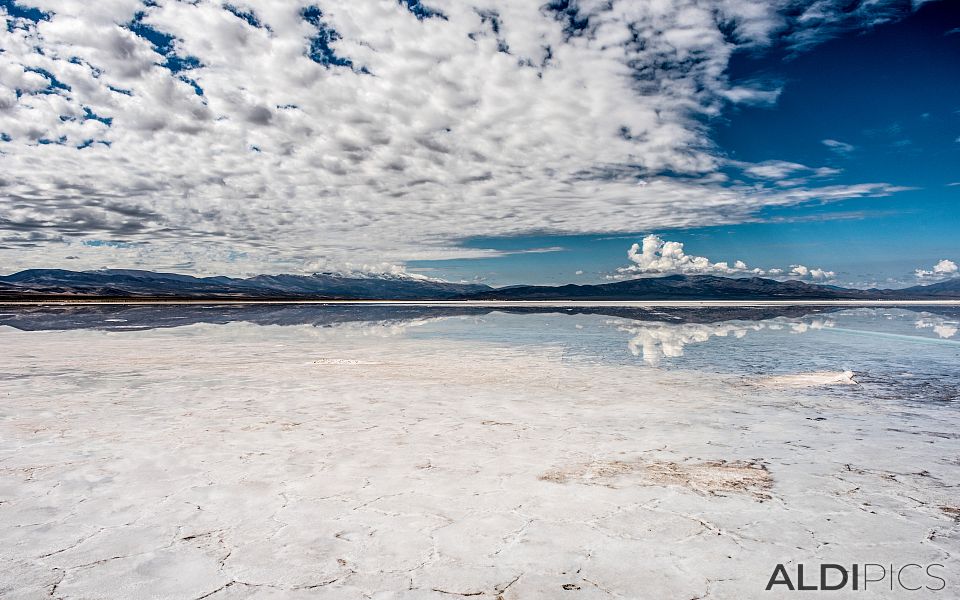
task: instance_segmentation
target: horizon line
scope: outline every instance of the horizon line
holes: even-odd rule
[[[0,306],[64,306],[105,305],[217,305],[258,304],[377,305],[435,307],[460,306],[525,307],[535,306],[564,308],[593,307],[705,307],[828,306],[960,306],[960,299],[926,300],[848,299],[758,300],[641,300],[633,301],[515,300],[443,300],[339,299],[332,300],[312,299],[201,299],[181,298],[159,299],[87,299],[73,300],[68,299],[48,300],[10,300],[0,299]]]

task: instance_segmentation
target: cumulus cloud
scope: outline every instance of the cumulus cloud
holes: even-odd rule
[[[943,279],[955,276],[960,268],[954,261],[946,259],[942,259],[929,270],[919,268],[915,270],[916,277],[921,279],[928,278],[932,278]]]
[[[800,50],[850,27],[870,26],[905,13],[897,0],[874,0],[851,11],[840,0],[749,2],[731,0],[512,2],[507,0],[355,1],[269,1],[18,0],[0,5],[0,211],[0,261],[10,270],[37,266],[165,268],[230,274],[308,270],[317,264],[401,264],[412,259],[479,257],[491,252],[461,247],[464,238],[544,232],[566,234],[659,229],[742,222],[766,207],[887,195],[902,189],[882,182],[806,186],[806,179],[830,174],[804,168],[788,189],[769,176],[789,167],[775,162],[758,163],[751,184],[725,182],[720,158],[703,123],[734,103],[773,103],[777,88],[731,82],[724,73],[736,50],[761,48],[781,39]],[[84,246],[86,238],[129,242],[127,247]]]
[[[706,257],[685,254],[683,242],[667,241],[656,235],[648,235],[639,243],[634,243],[628,251],[628,258],[634,264],[618,269],[618,273],[623,275],[634,274],[664,274],[673,273],[696,274],[712,274],[729,275],[749,271],[744,261],[736,260],[732,266],[727,262],[712,262]]]
[[[608,277],[612,279],[622,279],[635,276],[652,276],[670,274],[708,274],[726,276],[745,275],[762,276],[817,281],[826,281],[834,278],[837,273],[819,268],[809,268],[800,264],[791,265],[790,269],[774,268],[769,269],[751,268],[742,260],[736,260],[731,264],[726,261],[713,262],[708,257],[689,255],[685,252],[683,243],[674,241],[665,241],[659,235],[652,234],[644,237],[641,243],[635,243],[629,248],[627,255],[632,264],[617,269],[617,273]]]
[[[836,276],[836,273],[832,271],[828,271],[820,268],[809,268],[800,264],[792,265],[788,276],[799,279],[809,279],[817,281],[820,281],[832,279]]]

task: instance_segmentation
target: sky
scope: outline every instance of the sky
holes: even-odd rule
[[[866,287],[897,287],[958,277],[960,216],[960,3],[950,0],[550,0],[357,0],[345,1],[0,0],[0,186],[0,272],[32,268],[136,268],[206,275],[335,272],[393,273],[503,285],[602,282],[675,273],[759,276]]]

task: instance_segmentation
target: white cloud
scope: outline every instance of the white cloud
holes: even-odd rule
[[[926,270],[919,268],[914,271],[917,278],[935,278],[942,279],[955,276],[960,269],[954,261],[946,259],[942,259],[934,265],[931,270]]]
[[[707,257],[686,254],[683,243],[674,241],[665,241],[659,235],[652,234],[644,237],[641,243],[635,243],[629,248],[627,255],[632,264],[618,269],[609,279],[622,279],[637,276],[676,274],[709,274],[725,276],[748,275],[807,280],[820,282],[833,279],[837,273],[819,268],[812,268],[799,264],[791,265],[790,271],[780,268],[763,269],[750,267],[742,260],[735,260],[732,265],[726,261],[713,262]]]
[[[692,274],[712,274],[729,275],[746,272],[749,267],[742,261],[736,261],[732,267],[726,262],[711,262],[707,257],[686,255],[682,242],[666,241],[656,235],[648,235],[642,240],[642,244],[634,243],[628,251],[628,258],[634,264],[618,269],[618,273],[625,275],[638,274],[636,275],[677,273]]]
[[[754,87],[740,86],[731,88],[723,92],[722,96],[734,103],[749,105],[758,105],[762,106],[775,104],[782,91],[780,87],[770,89],[759,87]]]
[[[828,271],[820,268],[809,268],[801,264],[797,264],[795,265],[791,265],[791,269],[788,275],[792,278],[803,279],[808,279],[816,281],[822,281],[832,279],[836,276],[836,273],[832,271]]]
[[[789,177],[805,176],[826,177],[835,175],[840,173],[841,170],[827,167],[813,168],[801,164],[786,161],[774,160],[753,164],[748,164],[742,163],[744,172],[758,178],[774,180],[780,180]]]
[[[856,148],[851,144],[832,139],[825,139],[820,142],[836,154],[846,156],[853,152]]]
[[[725,0],[650,2],[585,0],[572,5],[576,18],[546,9],[541,2],[424,0],[447,18],[419,18],[397,1],[316,2],[331,33],[322,50],[341,64],[317,64],[306,55],[319,30],[300,16],[308,1],[245,0],[233,3],[260,27],[213,1],[143,3],[137,0],[18,0],[51,13],[38,23],[0,13],[0,149],[2,153],[0,261],[8,270],[41,266],[74,268],[135,267],[232,274],[310,270],[316,265],[396,265],[410,260],[488,256],[492,251],[461,248],[464,238],[541,232],[567,234],[675,228],[742,222],[766,207],[890,194],[903,189],[884,183],[807,187],[804,178],[830,175],[829,171],[805,168],[789,189],[763,178],[784,165],[772,160],[758,164],[760,182],[730,185],[702,123],[733,103],[773,102],[777,90],[730,83],[725,74],[730,56],[739,49],[764,46],[785,36],[795,48],[810,46],[841,28],[889,19],[895,0],[874,0],[848,15],[837,2],[818,1],[799,13],[788,0],[759,3]],[[129,28],[139,12],[142,25],[170,36],[169,48],[157,48]],[[83,246],[81,240],[130,241],[126,247]]]
[[[780,187],[802,186],[809,183],[811,179],[832,177],[841,173],[840,169],[828,167],[813,167],[793,162],[778,160],[769,160],[757,163],[749,163],[732,161],[728,164],[741,168],[745,174],[752,178],[769,181]]]
[[[853,28],[869,28],[903,18],[904,12],[903,1],[869,0],[852,6],[843,0],[815,0],[793,5],[803,11],[795,19],[802,25],[786,37],[796,51],[801,51],[821,43],[841,31]],[[928,0],[914,0],[911,4],[912,9],[916,10]]]

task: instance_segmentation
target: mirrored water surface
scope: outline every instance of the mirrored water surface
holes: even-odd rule
[[[314,327],[334,335],[381,335],[386,352],[392,338],[455,341],[472,345],[488,343],[504,344],[535,352],[542,348],[561,349],[563,361],[622,365],[626,367],[696,371],[746,376],[828,371],[853,371],[860,392],[867,391],[880,397],[929,402],[956,402],[960,398],[960,309],[954,307],[915,308],[780,307],[631,308],[621,307],[559,308],[499,308],[468,306],[293,305],[84,306],[0,308],[0,326],[26,331],[96,330],[132,336],[140,331],[244,322],[264,327],[264,341],[273,327]]]

